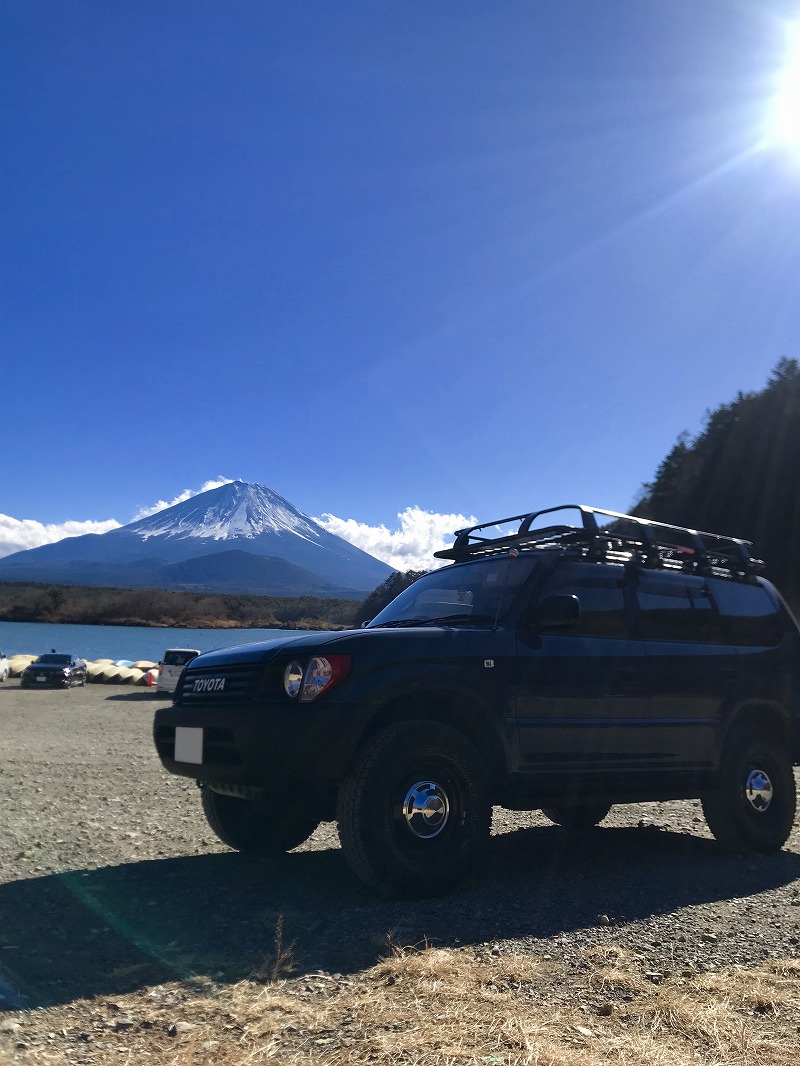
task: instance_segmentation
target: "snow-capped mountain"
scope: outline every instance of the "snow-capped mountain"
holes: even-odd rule
[[[262,559],[283,560],[309,572],[309,584],[330,589],[326,595],[343,595],[370,591],[393,573],[390,567],[328,531],[267,486],[233,481],[105,534],[86,534],[0,558],[0,580],[58,581],[71,584],[176,586],[176,573],[215,574],[213,583],[185,581],[186,586],[243,591],[254,574],[259,574],[260,586],[249,591],[266,594],[270,579]],[[202,565],[177,571],[173,565],[231,551],[223,566]],[[231,573],[231,559],[241,561],[241,575]],[[256,567],[252,556],[262,560]]]
[[[186,537],[217,540],[254,539],[264,533],[291,533],[313,542],[320,539],[320,534],[327,535],[324,529],[267,486],[240,482],[233,482],[193,497],[188,500],[130,524],[125,528],[139,535],[144,541],[161,536],[182,538]]]

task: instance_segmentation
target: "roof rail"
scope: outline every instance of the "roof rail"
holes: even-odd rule
[[[719,573],[746,578],[764,569],[763,561],[751,557],[749,541],[654,521],[586,505],[565,504],[554,507],[484,523],[456,531],[454,546],[436,552],[434,557],[459,562],[472,558],[500,553],[514,549],[521,551],[559,547],[577,547],[588,557],[598,560],[630,562],[645,566],[684,570],[700,574]],[[576,521],[556,521],[551,524],[536,525],[538,519],[566,511],[577,512]],[[487,535],[490,530],[518,522],[517,531],[492,537]]]

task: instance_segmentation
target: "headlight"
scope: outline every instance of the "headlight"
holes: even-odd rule
[[[284,675],[284,688],[287,695],[293,698],[297,696],[300,690],[303,678],[303,669],[301,664],[296,661],[292,661],[286,668]]]
[[[292,661],[284,670],[284,689],[291,698],[299,697],[300,702],[309,702],[314,700],[345,677],[350,669],[352,658],[348,655],[330,655],[312,657],[303,670],[300,662]]]

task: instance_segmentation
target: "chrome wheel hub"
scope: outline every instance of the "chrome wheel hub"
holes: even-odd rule
[[[429,839],[438,835],[445,827],[449,818],[450,808],[448,797],[442,786],[433,781],[427,780],[414,783],[408,790],[403,801],[403,816],[410,831],[416,836],[423,839]]]
[[[755,768],[750,771],[745,782],[745,795],[748,801],[757,812],[762,813],[768,809],[773,797],[773,786],[768,775],[763,770]]]

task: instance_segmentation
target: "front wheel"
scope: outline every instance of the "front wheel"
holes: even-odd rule
[[[796,807],[796,789],[791,760],[786,745],[774,734],[760,735],[754,732],[736,732],[726,743],[720,759],[717,789],[702,798],[703,811],[711,832],[726,850],[739,853],[776,851],[782,847],[792,831]]]
[[[420,898],[442,893],[457,883],[485,849],[490,835],[491,811],[486,766],[477,751],[463,735],[443,724],[430,721],[406,721],[389,726],[365,743],[339,793],[337,812],[339,836],[348,864],[365,883],[384,893]]]
[[[603,803],[596,804],[568,805],[542,808],[542,812],[551,822],[568,830],[575,831],[587,830],[599,824],[610,812],[612,805]]]
[[[320,822],[299,809],[294,809],[290,805],[276,803],[272,805],[263,800],[244,799],[214,792],[208,785],[202,784],[201,789],[203,810],[209,825],[219,839],[228,846],[243,853],[266,856],[281,854],[299,846],[312,835]]]

